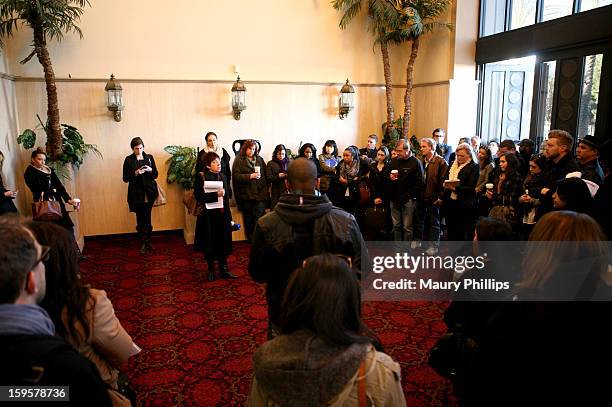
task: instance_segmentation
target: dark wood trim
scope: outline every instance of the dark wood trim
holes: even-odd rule
[[[612,41],[612,5],[610,5],[541,23],[506,32],[484,37],[478,39],[476,47],[476,60],[478,64],[487,63],[522,57],[548,51],[553,51],[569,47],[582,46],[589,44],[604,44]]]

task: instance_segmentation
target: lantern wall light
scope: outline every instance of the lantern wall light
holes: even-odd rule
[[[240,119],[241,112],[247,108],[246,103],[246,88],[243,82],[240,81],[240,76],[238,76],[236,81],[233,85],[231,90],[232,94],[232,108],[235,121]]]
[[[107,83],[105,87],[105,91],[107,92],[107,107],[109,111],[113,112],[113,116],[115,121],[120,122],[122,118],[122,113],[121,113],[124,108],[122,97],[122,87],[120,83],[114,79],[114,75],[111,73],[110,79]]]
[[[347,117],[350,111],[354,109],[354,99],[355,91],[352,85],[349,84],[349,80],[347,79],[345,84],[342,87],[340,91],[339,104],[339,118],[343,119]]]

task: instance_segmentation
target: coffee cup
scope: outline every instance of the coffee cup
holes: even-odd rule
[[[259,176],[261,169],[261,167],[259,166],[254,166],[255,174],[256,172]]]
[[[75,211],[79,211],[81,202],[82,201],[78,198],[73,198],[73,207]]]
[[[493,183],[486,183],[485,186],[487,190],[492,190],[494,186]]]
[[[397,179],[398,177],[398,175],[399,171],[395,169],[393,170],[391,170],[391,176],[393,179]]]

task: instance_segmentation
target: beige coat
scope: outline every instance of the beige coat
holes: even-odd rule
[[[393,361],[389,356],[370,347],[366,355],[366,397],[368,401],[368,406],[385,407],[401,407],[406,406],[406,403],[401,384],[400,367],[398,363]],[[332,399],[328,405],[330,407],[358,406],[358,387],[359,371],[357,371],[344,388],[337,396]],[[277,405],[267,399],[266,395],[262,393],[258,386],[257,381],[254,377],[247,405],[249,407],[277,407]]]
[[[92,361],[98,368],[102,379],[113,388],[117,388],[118,368],[125,364],[130,356],[138,352],[130,336],[125,330],[116,316],[112,305],[104,290],[90,289],[90,297],[87,312],[90,334],[86,341],[78,345],[74,338],[70,337],[66,339],[82,354]],[[66,325],[67,314],[64,310],[63,318]],[[82,333],[82,327],[79,323],[76,328]]]

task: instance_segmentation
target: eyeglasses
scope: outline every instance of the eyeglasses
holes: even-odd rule
[[[33,270],[39,263],[48,261],[50,257],[50,253],[51,247],[43,245],[42,247],[41,245],[41,254],[40,256],[33,265],[32,268]]]

